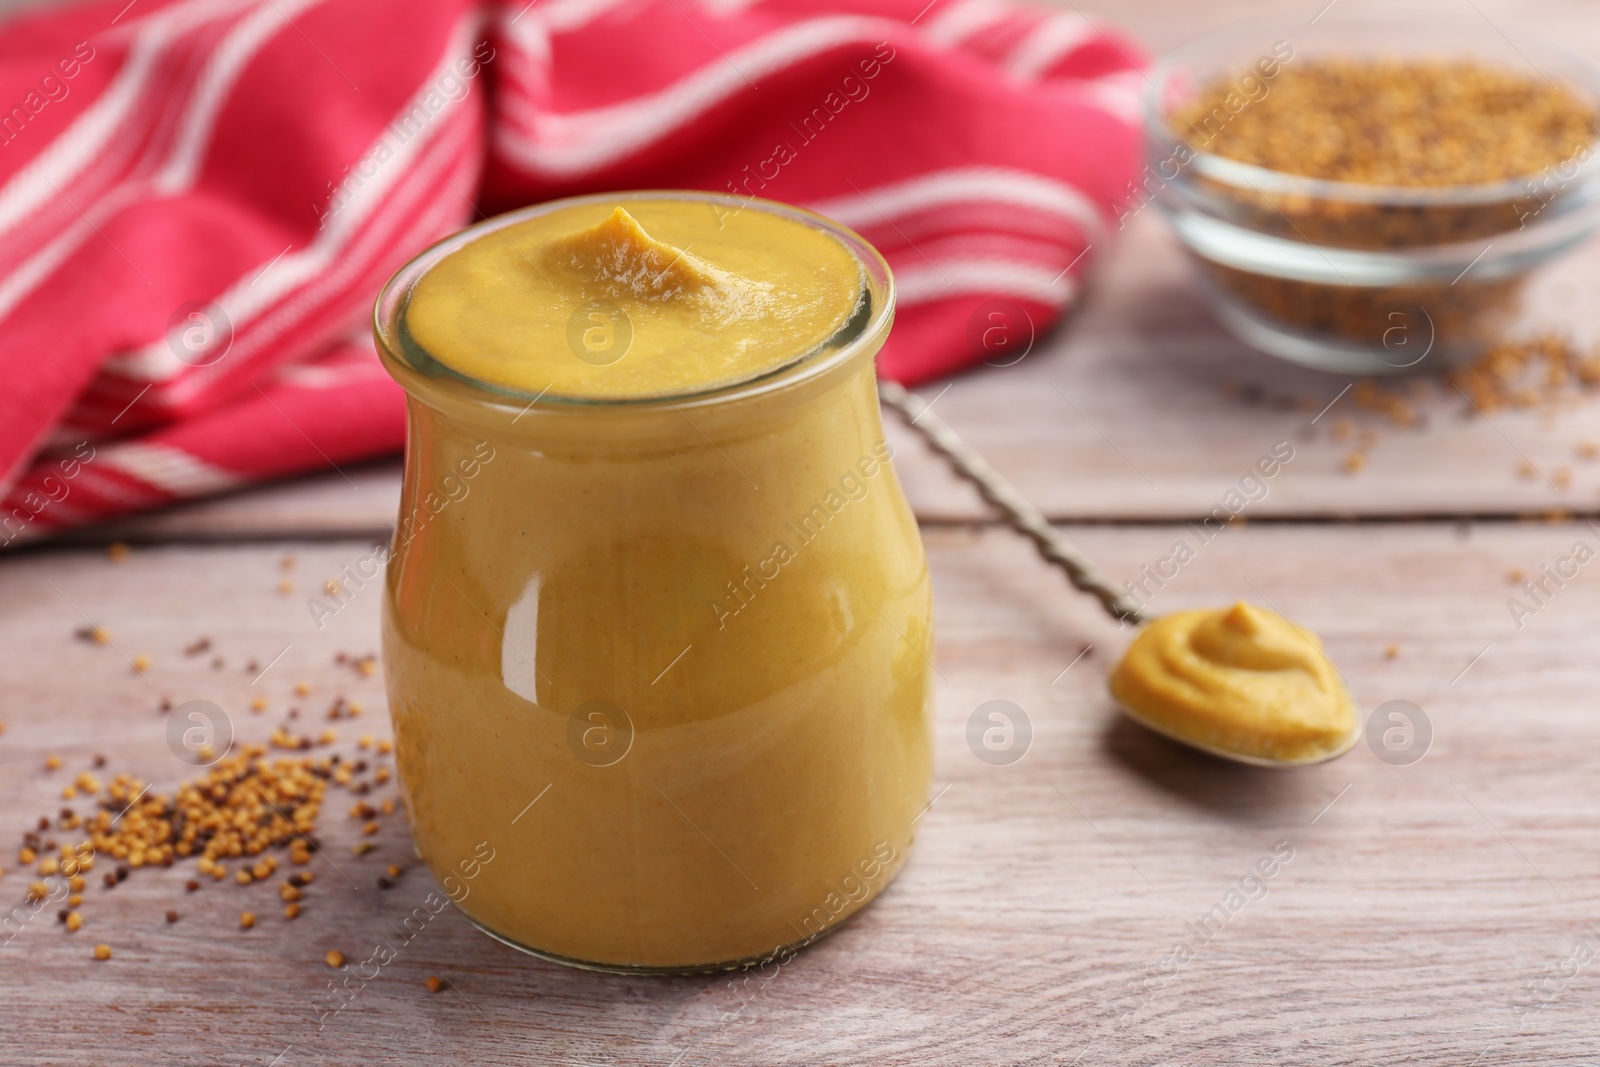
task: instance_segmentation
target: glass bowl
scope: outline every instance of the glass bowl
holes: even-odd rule
[[[1167,56],[1152,70],[1144,100],[1145,166],[1132,212],[1153,201],[1173,225],[1222,321],[1247,344],[1296,363],[1334,372],[1382,375],[1448,367],[1472,359],[1495,341],[1516,313],[1528,274],[1591,235],[1600,221],[1600,175],[1593,137],[1543,172],[1485,184],[1398,186],[1326,180],[1274,170],[1217,155],[1174,129],[1171,115],[1224,78],[1236,87],[1201,125],[1214,136],[1232,116],[1270,95],[1272,82],[1287,66],[1313,58],[1469,59],[1539,76],[1600,107],[1600,70],[1578,57],[1468,19],[1458,26],[1368,20],[1322,23],[1252,20],[1201,38]]]

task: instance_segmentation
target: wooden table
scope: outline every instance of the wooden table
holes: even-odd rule
[[[1291,441],[1296,455],[1239,525],[1209,541],[1153,601],[1157,611],[1244,597],[1268,602],[1323,634],[1365,715],[1392,700],[1420,707],[1433,736],[1420,762],[1383,761],[1367,743],[1333,765],[1282,774],[1248,770],[1196,755],[1120,720],[1105,693],[1104,676],[1126,639],[895,425],[898,464],[930,548],[938,604],[937,792],[908,869],[873,907],[767,979],[615,979],[548,966],[491,941],[446,910],[340,1013],[317,1025],[333,947],[359,961],[435,888],[394,816],[358,857],[359,824],[330,803],[303,916],[286,922],[271,889],[224,884],[185,894],[188,867],[139,872],[113,891],[90,885],[83,931],[67,935],[48,910],[0,947],[0,1061],[9,1064],[775,1064],[1592,1064],[1600,1060],[1599,784],[1596,566],[1588,566],[1519,627],[1508,608],[1508,571],[1556,564],[1579,540],[1599,549],[1600,466],[1575,459],[1575,445],[1600,433],[1595,406],[1578,407],[1547,427],[1533,416],[1462,419],[1459,401],[1429,401],[1426,431],[1382,430],[1364,471],[1348,475],[1332,424],[1357,417],[1343,380],[1295,370],[1246,351],[1211,321],[1160,221],[1145,214],[1101,261],[1089,299],[1071,323],[1014,367],[976,372],[924,390],[942,412],[1119,580],[1156,564],[1276,441]],[[229,710],[241,739],[263,739],[292,703],[310,720],[337,695],[373,709],[340,729],[336,750],[353,755],[358,732],[387,736],[381,685],[334,660],[376,651],[376,590],[361,593],[319,632],[304,595],[385,536],[395,508],[397,465],[383,464],[278,486],[173,511],[0,560],[0,820],[18,834],[61,806],[60,788],[96,755],[165,789],[188,775],[168,750],[162,700],[211,699]],[[994,698],[1020,705],[1035,731],[1026,756],[1005,767],[979,761],[965,740],[969,716]],[[1600,249],[1590,247],[1542,281],[1533,319],[1571,327],[1596,291]],[[1162,3],[1106,11],[1164,47],[1225,16]],[[1544,29],[1600,52],[1600,36],[1573,6],[1541,5]],[[1575,472],[1569,489],[1517,475],[1523,461]],[[0,893],[19,900],[28,880],[7,848]],[[110,632],[109,647],[73,637],[90,622]],[[388,863],[409,866],[391,890],[376,887]],[[102,547],[114,537],[134,544],[120,563]],[[1277,851],[1271,879],[1246,878]],[[115,958],[95,963],[89,947],[103,940]],[[149,655],[148,681],[126,661]]]

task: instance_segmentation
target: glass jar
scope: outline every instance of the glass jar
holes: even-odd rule
[[[381,639],[399,775],[416,849],[461,911],[490,935],[558,963],[633,973],[703,972],[774,958],[833,930],[885,887],[904,862],[931,782],[931,596],[924,548],[890,462],[876,398],[874,360],[893,319],[893,286],[884,260],[854,234],[798,209],[700,193],[651,194],[704,200],[709,211],[771,211],[832,234],[862,263],[862,305],[841,335],[759,378],[707,391],[649,400],[593,401],[515,393],[453,373],[418,349],[404,327],[409,292],[434,263],[468,243],[572,201],[551,203],[488,220],[429,249],[391,279],[376,303],[376,340],[385,365],[407,392],[409,423],[401,508],[386,577]]]

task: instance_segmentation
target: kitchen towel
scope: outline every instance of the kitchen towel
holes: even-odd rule
[[[886,254],[898,280],[899,320],[879,360],[880,374],[911,384],[979,362],[1010,364],[1074,302],[1085,269],[1114,230],[1137,167],[1141,56],[1130,43],[1079,14],[981,0],[547,0],[499,5],[450,0],[114,0],[15,16],[0,28],[0,548],[67,527],[394,452],[404,441],[404,398],[378,364],[368,333],[371,301],[389,274],[431,242],[484,216],[559,196],[624,188],[698,188],[799,203],[856,229]]]

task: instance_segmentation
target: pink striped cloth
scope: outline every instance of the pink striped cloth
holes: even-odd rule
[[[1139,53],[1081,17],[981,0],[546,0],[506,5],[440,0],[113,0],[12,19],[0,32],[0,535],[1,547],[75,525],[396,451],[404,437],[402,396],[377,363],[366,329],[371,302],[384,279],[425,245],[480,216],[571,193],[640,187],[709,189],[800,203],[855,228],[884,252],[898,276],[900,320],[880,360],[880,373],[911,383],[1013,352],[1072,304],[1091,249],[1105,240],[1136,169]]]

